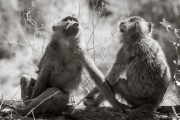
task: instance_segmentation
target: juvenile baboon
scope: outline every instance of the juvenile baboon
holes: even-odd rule
[[[117,105],[118,106],[122,105],[116,100],[114,95],[108,85],[104,84],[103,86],[104,77],[93,61],[87,53],[85,44],[82,37],[82,30],[81,26],[78,21],[75,17],[69,16],[57,22],[52,26],[54,32],[52,36],[51,40],[47,47],[45,52],[40,62],[37,81],[26,75],[22,76],[21,80],[22,92],[22,98],[24,98],[25,106],[21,108],[17,108],[17,112],[25,115],[32,111],[35,116],[45,114],[61,115],[63,111],[67,108],[67,104],[69,100],[69,96],[72,91],[77,89],[81,81],[81,76],[83,67],[86,68],[90,76],[94,81],[100,90],[114,107],[118,109]],[[28,100],[33,100],[30,102],[25,102]]]
[[[130,114],[127,118],[127,120],[134,120],[140,113],[151,111],[156,109],[162,101],[164,95],[168,87],[171,77],[170,70],[163,52],[157,41],[153,39],[151,35],[152,31],[152,25],[150,22],[146,22],[143,18],[135,16],[136,17],[131,17],[127,19],[120,23],[119,27],[122,34],[122,40],[123,45],[117,54],[117,56],[112,68],[106,78],[106,82],[110,85],[115,94],[119,94],[122,98],[126,100],[128,104],[137,109]],[[104,101],[104,97],[100,94],[94,99],[95,94],[99,93],[96,87],[93,91],[88,94],[84,103],[85,105],[94,106],[98,106]],[[126,79],[120,77],[120,75],[125,72],[126,74]]]

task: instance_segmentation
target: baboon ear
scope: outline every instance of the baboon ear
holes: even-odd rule
[[[153,28],[153,24],[150,22],[148,22],[149,34],[151,32]]]

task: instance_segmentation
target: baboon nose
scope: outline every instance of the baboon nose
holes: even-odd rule
[[[120,25],[120,26],[125,25],[125,22],[121,22]]]
[[[73,27],[78,27],[79,25],[79,23],[75,23],[74,22]]]
[[[119,26],[121,32],[124,33],[126,29],[126,27],[125,22],[121,22]]]
[[[56,26],[52,26],[52,30],[55,31],[57,27]]]

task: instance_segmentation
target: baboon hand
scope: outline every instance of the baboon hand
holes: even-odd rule
[[[116,111],[126,112],[130,111],[131,108],[128,106],[119,102],[117,102],[116,105],[113,106],[113,109]]]
[[[94,99],[85,99],[83,102],[83,104],[86,106],[90,106],[97,107],[101,104],[99,103],[94,101]]]

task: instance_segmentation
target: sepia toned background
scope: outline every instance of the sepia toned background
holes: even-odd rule
[[[115,59],[117,51],[121,48],[120,38],[121,34],[119,32],[118,25],[117,23],[130,16],[141,16],[146,20],[154,24],[154,29],[153,36],[160,44],[165,53],[172,72],[172,85],[162,104],[165,105],[177,105],[179,102],[178,86],[173,82],[179,80],[179,65],[180,63],[178,58],[179,46],[178,28],[180,28],[180,0],[0,0],[0,98],[20,100],[20,90],[19,81],[22,74],[27,74],[35,78],[37,77],[36,70],[40,59],[51,37],[52,31],[51,27],[53,22],[65,16],[74,15],[78,18],[84,29],[84,39],[89,53],[94,60],[99,69],[106,75],[108,70],[113,63]],[[73,98],[75,98],[75,103],[77,103],[91,90],[94,85],[86,73],[85,70],[82,79],[83,79],[79,89],[72,94]],[[174,29],[166,29],[168,28],[159,23],[162,21]]]

